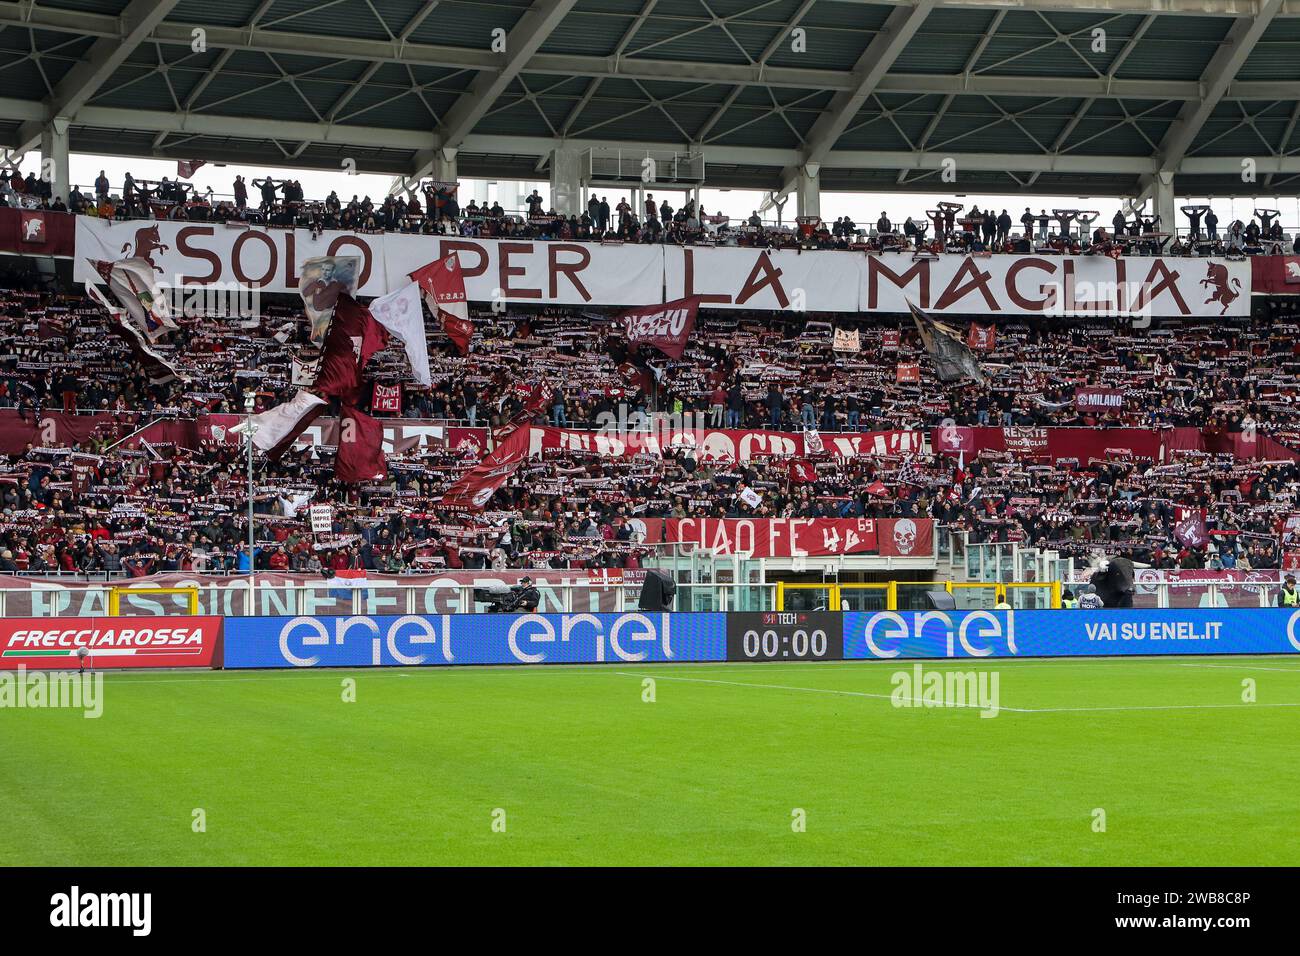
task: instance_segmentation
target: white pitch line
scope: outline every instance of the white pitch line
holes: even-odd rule
[[[1065,708],[1044,708],[1027,710],[1026,713],[1067,713],[1127,711],[1179,710],[1192,709],[1257,708],[1300,707],[1300,702],[1288,703],[1234,703],[1210,704],[1159,705]]]
[[[1300,674],[1300,667],[1272,667],[1260,665],[1243,664],[1216,664],[1196,662],[1180,662],[1180,666],[1191,667],[1248,670],[1259,670],[1294,673]]]
[[[1195,704],[1115,706],[1066,708],[1021,708],[998,706],[998,710],[1024,714],[1171,710],[1275,707],[1300,707],[1300,702],[1263,704],[1253,703]],[[763,684],[700,678],[676,677],[665,675],[641,674],[629,672],[615,672],[620,676],[712,684],[769,689],[893,700],[893,695],[854,691],[784,685]],[[965,708],[985,710],[990,708],[976,704],[944,704],[944,707]],[[926,703],[923,699],[914,697],[902,699],[921,704]]]
[[[790,691],[861,697],[888,700],[895,700],[893,694],[877,694],[865,692],[783,685],[762,684],[701,678],[675,677],[664,675],[640,674],[629,672],[615,672],[620,676],[700,683]],[[991,708],[976,704],[944,704],[943,707],[987,710]],[[898,698],[920,704],[925,704],[923,698]],[[1033,712],[1016,708],[1001,707],[997,709],[1028,713]]]

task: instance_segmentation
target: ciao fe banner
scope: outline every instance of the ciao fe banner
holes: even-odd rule
[[[1002,612],[978,611],[675,613],[464,615],[233,618],[226,620],[224,665],[229,668],[393,666],[444,666],[478,664],[641,663],[748,661],[902,660],[911,659],[1300,653],[1300,613],[1277,609],[1222,609],[1210,610],[1118,611],[1043,610]]]
[[[297,292],[300,266],[309,258],[331,254],[360,257],[359,296],[382,296],[408,283],[410,273],[435,260],[457,253],[470,300],[571,305],[645,306],[698,296],[702,308],[798,311],[908,313],[908,300],[933,313],[975,315],[1248,316],[1252,275],[1250,262],[1208,258],[1000,255],[947,255],[919,260],[835,251],[768,250],[755,248],[612,245],[568,241],[471,239],[456,237],[287,230],[186,222],[124,222],[77,216],[74,280],[99,281],[88,260],[148,259],[162,284],[186,288],[218,285],[271,292]]]

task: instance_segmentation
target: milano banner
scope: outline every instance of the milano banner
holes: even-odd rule
[[[179,617],[82,617],[0,618],[0,670],[29,669],[75,669],[79,667],[82,648],[91,667],[116,669],[158,667],[210,667],[221,662],[216,656],[220,643],[223,618],[209,616]]]
[[[160,281],[177,287],[233,283],[269,292],[296,292],[303,261],[320,255],[357,255],[361,260],[357,294],[364,298],[388,294],[409,282],[409,274],[432,261],[457,253],[470,300],[569,305],[646,306],[699,295],[703,308],[906,313],[909,300],[932,314],[995,315],[1248,316],[1252,264],[1218,259],[1087,256],[949,255],[915,261],[906,256],[727,247],[685,247],[534,240],[471,239],[456,237],[287,230],[181,222],[119,222],[77,216],[74,279],[83,282],[98,278],[86,259],[114,260],[134,256],[150,261]]]

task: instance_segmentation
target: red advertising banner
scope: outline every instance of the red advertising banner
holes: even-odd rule
[[[725,555],[742,552],[754,557],[809,557],[875,554],[900,557],[928,557],[933,554],[932,519],[797,519],[741,519],[685,518],[664,520],[665,540],[672,543],[684,543]]]
[[[1076,389],[1075,396],[1075,405],[1077,410],[1081,412],[1098,413],[1123,411],[1125,401],[1125,395],[1123,390],[1093,387],[1081,387]]]
[[[100,669],[171,667],[212,667],[219,650],[223,618],[214,616],[161,617],[57,617],[0,619],[0,670],[14,670],[20,667],[30,670],[76,669],[81,665],[80,652],[85,648],[87,665]]]

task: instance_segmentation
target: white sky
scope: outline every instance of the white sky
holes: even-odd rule
[[[1072,208],[1097,210],[1102,215],[1096,224],[1108,226],[1119,204],[1115,197],[995,195],[978,194],[850,193],[822,193],[821,216],[828,222],[847,214],[860,225],[874,224],[883,209],[896,224],[910,216],[919,217],[939,199],[950,199],[983,208],[991,204],[998,213],[1005,207],[1016,224],[1026,205],[1038,209]],[[210,164],[200,169],[190,181],[200,193],[211,187],[218,197],[230,197],[235,174],[242,174],[247,182],[269,175],[276,179],[293,178],[300,181],[308,199],[323,199],[334,189],[345,203],[355,195],[380,202],[387,193],[392,176],[375,174],[349,175],[344,171]],[[176,178],[176,162],[169,160],[94,156],[74,153],[71,157],[71,183],[88,192],[102,168],[117,192],[128,168],[137,180],[159,180],[164,176]],[[1263,194],[1257,199],[1215,199],[1178,197],[1177,205],[1209,202],[1219,216],[1222,230],[1236,217],[1247,221],[1254,208],[1281,209],[1283,226],[1293,230],[1300,225],[1300,197]],[[756,190],[722,190],[705,188],[700,199],[708,213],[721,212],[734,220],[747,218],[763,199],[763,193]],[[668,196],[674,209],[682,204],[684,193],[663,188],[651,190],[658,201]],[[39,173],[39,154],[33,151],[20,164],[23,171]],[[477,180],[461,179],[462,202],[473,196]],[[595,190],[607,198],[613,206],[628,190]],[[549,201],[549,186],[544,180],[528,184]],[[797,205],[792,197],[784,209],[785,222],[792,223]],[[765,219],[775,219],[775,211],[763,214]],[[502,205],[508,208],[513,204],[502,196]],[[256,192],[250,187],[251,200],[256,202]],[[1180,215],[1180,228],[1187,225],[1185,218]]]

